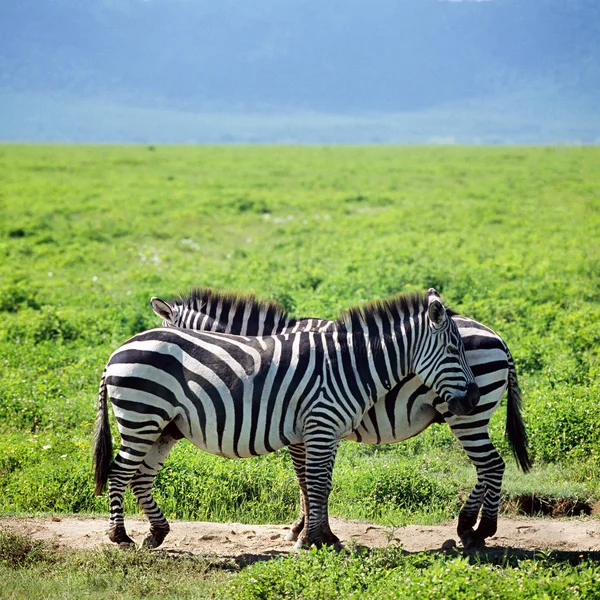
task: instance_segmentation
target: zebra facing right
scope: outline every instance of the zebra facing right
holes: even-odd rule
[[[252,337],[163,327],[140,333],[118,348],[109,359],[100,384],[94,457],[96,493],[101,493],[108,480],[110,503],[110,540],[119,543],[132,544],[124,526],[123,493],[129,484],[151,524],[145,544],[156,548],[169,531],[169,524],[151,496],[153,479],[176,440],[184,436],[205,451],[237,459],[267,453],[285,446],[303,446],[301,486],[305,520],[297,545],[340,544],[326,523],[333,465],[339,440],[353,431],[376,400],[412,372],[417,375],[440,396],[446,410],[460,411],[464,405],[475,405],[480,396],[458,332],[434,289],[425,294],[406,295],[348,310],[327,330]],[[121,446],[113,461],[106,399],[110,398],[121,437]]]
[[[447,422],[477,471],[477,483],[459,514],[458,533],[465,548],[482,545],[496,531],[504,462],[492,444],[488,432],[489,420],[499,405],[504,393],[508,391],[507,422],[507,438],[519,465],[527,473],[531,465],[527,450],[527,438],[520,412],[521,397],[513,360],[506,344],[495,332],[474,320],[449,312],[464,342],[467,359],[473,370],[481,395],[478,406],[463,406],[461,415],[456,406],[453,412],[446,410],[443,401],[415,375],[409,375],[381,398],[365,413],[359,426],[345,439],[371,444],[392,443],[401,441],[418,434],[434,422]],[[153,309],[163,320],[163,325],[196,330],[218,331],[243,335],[259,335],[303,331],[328,331],[335,322],[319,319],[292,319],[278,303],[262,301],[251,295],[234,294],[206,288],[197,288],[188,295],[168,303],[156,298],[151,299]],[[301,445],[289,447],[299,481],[303,478],[303,449]],[[303,494],[300,495],[301,513],[286,539],[296,540],[304,525]],[[474,528],[481,510],[481,518],[478,528]]]

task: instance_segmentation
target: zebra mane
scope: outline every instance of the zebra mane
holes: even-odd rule
[[[170,302],[174,307],[207,314],[214,316],[216,311],[216,306],[221,303],[220,315],[228,315],[232,308],[237,313],[242,313],[247,309],[253,314],[253,318],[258,319],[268,315],[281,321],[288,319],[293,322],[288,312],[278,301],[259,298],[254,293],[243,293],[232,291],[224,291],[212,288],[196,287],[186,293],[182,293]],[[351,307],[341,312],[335,320],[336,326],[350,330],[358,321],[366,324],[373,323],[377,318],[386,315],[396,318],[406,314],[413,313],[426,307],[427,294],[420,292],[398,294],[389,298],[370,301],[363,304]],[[446,306],[448,316],[457,316],[456,312]]]
[[[372,323],[379,317],[390,316],[394,318],[400,318],[401,316],[411,314],[426,308],[427,304],[427,298],[426,294],[419,292],[414,292],[410,293],[402,293],[389,298],[369,301],[361,305],[351,307],[339,314],[336,320],[337,326],[352,329],[356,324],[361,323],[367,324]]]
[[[185,294],[181,294],[170,303],[178,308],[191,310],[198,312],[206,313],[206,307],[209,306],[215,307],[218,303],[221,303],[221,314],[228,314],[231,308],[238,310],[243,309],[247,307],[257,315],[266,315],[267,311],[271,316],[278,316],[282,320],[289,317],[289,313],[281,304],[274,300],[267,300],[259,298],[254,293],[241,293],[233,291],[223,291],[211,288],[207,288],[197,287]]]

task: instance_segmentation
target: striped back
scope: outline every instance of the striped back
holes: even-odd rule
[[[254,295],[225,293],[208,288],[196,288],[189,295],[168,303],[156,298],[152,299],[153,310],[164,319],[164,325],[187,329],[214,331],[246,336],[258,336],[305,331],[323,332],[329,330],[352,332],[355,344],[360,344],[359,353],[368,365],[371,356],[381,356],[381,340],[393,338],[392,331],[402,327],[402,322],[411,324],[407,329],[414,331],[407,338],[399,341],[403,349],[397,353],[393,349],[385,364],[372,365],[375,370],[381,372],[391,367],[391,373],[398,382],[397,373],[416,367],[422,380],[444,399],[463,395],[469,386],[471,390],[470,398],[475,398],[475,379],[466,358],[464,346],[456,324],[444,308],[436,291],[431,288],[427,294],[403,294],[348,309],[335,321],[316,319],[292,319],[284,308],[276,302],[259,300]],[[441,318],[439,326],[431,326],[432,307],[436,307]],[[464,409],[461,401],[455,401],[449,410],[462,412],[473,407],[468,403]],[[411,365],[405,364],[402,356],[415,356]],[[375,386],[370,395],[375,400]],[[418,327],[414,327],[417,320],[422,320]]]
[[[220,291],[209,288],[195,288],[187,296],[181,296],[170,302],[165,302],[157,298],[152,298],[152,307],[155,313],[163,319],[163,326],[168,326],[199,331],[210,331],[245,336],[260,336],[307,331],[326,331],[334,322],[315,318],[297,319],[291,318],[285,308],[275,301],[265,301],[252,294],[238,294]]]

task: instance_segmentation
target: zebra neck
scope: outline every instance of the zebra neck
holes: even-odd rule
[[[393,348],[396,353],[396,357],[398,368],[398,377],[397,382],[401,381],[409,375],[414,373],[414,366],[417,354],[420,352],[420,340],[419,331],[421,323],[420,318],[416,323],[411,316],[407,316],[398,326],[394,328],[393,341]]]
[[[410,314],[401,314],[389,319],[353,319],[351,326],[347,329],[348,345],[356,361],[356,369],[358,377],[363,384],[366,393],[373,402],[382,397],[392,388],[406,377],[414,372],[414,368],[418,355],[422,351],[420,330],[423,324],[418,316]]]
[[[348,351],[357,382],[361,388],[366,401],[367,407],[369,407],[380,398],[384,397],[405,375],[398,369],[397,358],[398,353],[394,336],[376,335],[370,335],[365,331],[355,331],[347,333],[346,342]]]

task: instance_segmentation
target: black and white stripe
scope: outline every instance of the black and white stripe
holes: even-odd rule
[[[520,467],[527,473],[531,465],[527,451],[527,439],[520,412],[521,398],[514,363],[507,346],[498,334],[474,320],[451,313],[464,344],[468,361],[473,371],[481,396],[478,405],[467,415],[456,415],[445,409],[443,401],[417,375],[409,374],[381,398],[365,413],[359,426],[344,439],[371,444],[393,443],[407,439],[421,432],[434,422],[446,421],[477,470],[477,483],[461,511],[459,519],[459,534],[465,546],[477,545],[496,531],[501,486],[504,470],[504,462],[491,442],[488,430],[490,418],[499,405],[504,393],[508,390],[507,437]],[[169,304],[153,297],[153,308],[167,326],[195,329],[202,328],[236,334],[246,335],[259,329],[264,333],[283,333],[287,331],[327,331],[335,322],[318,319],[292,319],[281,306],[274,302],[260,301],[255,296],[230,294],[206,288],[199,288]],[[304,457],[302,447],[290,446],[290,451],[296,470],[301,472]],[[296,539],[303,527],[304,517],[302,509],[300,517],[293,525],[289,539]],[[481,520],[477,531],[472,530],[481,511]]]
[[[132,543],[124,528],[123,493],[129,483],[151,523],[151,531],[145,543],[154,547],[162,542],[169,525],[151,496],[151,483],[176,439],[183,436],[206,451],[228,457],[244,457],[272,452],[284,446],[302,447],[304,469],[299,475],[307,521],[297,545],[340,543],[325,525],[332,469],[339,440],[352,432],[359,424],[364,413],[397,382],[414,372],[441,395],[445,407],[459,412],[462,406],[475,404],[479,396],[455,323],[448,316],[435,289],[424,295],[399,296],[387,301],[349,310],[326,331],[309,331],[267,336],[239,336],[223,333],[161,328],[140,333],[121,346],[109,359],[100,386],[95,458],[96,466],[96,491],[100,493],[108,479],[110,491],[110,539],[118,543]],[[107,417],[107,396],[111,399],[121,438],[121,447],[111,464],[111,448]]]

